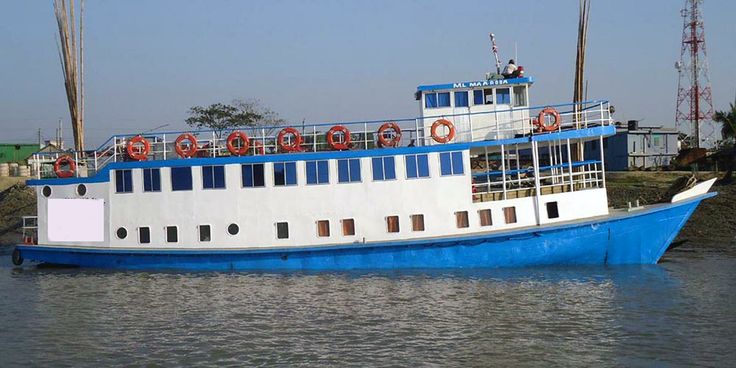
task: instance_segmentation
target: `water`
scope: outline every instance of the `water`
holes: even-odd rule
[[[296,365],[343,366],[623,366],[682,365],[731,366],[736,358],[736,257],[716,253],[692,254],[671,253],[657,266],[537,268],[504,270],[325,273],[155,273],[65,269],[11,268],[8,253],[0,257],[0,366],[181,366],[292,366]]]

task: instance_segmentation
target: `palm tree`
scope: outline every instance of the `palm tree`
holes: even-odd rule
[[[730,104],[730,111],[717,111],[713,116],[713,121],[718,122],[723,124],[721,129],[722,135],[722,140],[732,139],[736,138],[736,100]]]

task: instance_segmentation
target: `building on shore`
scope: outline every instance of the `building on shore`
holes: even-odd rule
[[[39,151],[40,147],[38,143],[2,143],[0,146],[0,163],[12,163],[25,164],[29,156],[38,151]]]
[[[615,135],[605,139],[603,146],[607,169],[611,171],[654,169],[668,166],[679,151],[678,137],[679,133],[676,129],[659,126],[640,126],[638,121],[632,120],[625,126],[618,126]],[[598,145],[588,143],[585,147],[585,157],[596,157]]]

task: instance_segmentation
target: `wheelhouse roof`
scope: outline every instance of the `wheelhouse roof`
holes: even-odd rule
[[[513,85],[530,84],[534,83],[534,78],[530,76],[528,77],[508,79],[489,80],[471,81],[429,85],[421,85],[417,87],[417,91],[421,92],[426,91],[448,90],[459,89],[466,89],[480,87],[492,87],[506,85]]]

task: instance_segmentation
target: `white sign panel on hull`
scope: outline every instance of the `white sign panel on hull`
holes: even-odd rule
[[[100,199],[48,199],[48,238],[51,241],[66,242],[100,242],[104,241],[104,200]]]

